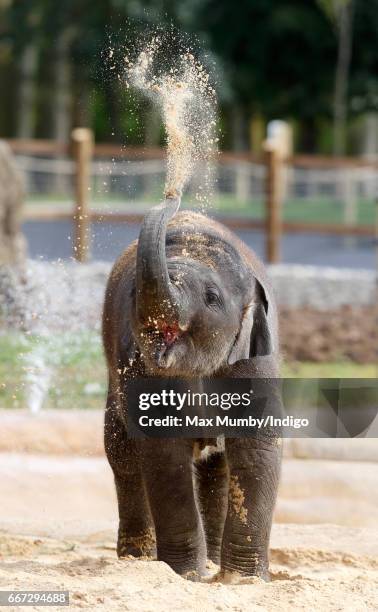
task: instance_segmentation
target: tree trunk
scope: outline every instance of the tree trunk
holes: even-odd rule
[[[52,97],[51,116],[52,114],[52,139],[67,143],[70,141],[70,136],[72,125],[72,98],[71,94],[72,82],[70,55],[70,50],[72,39],[74,32],[73,28],[67,28],[60,33],[57,41],[54,62],[55,91]],[[54,193],[65,194],[69,193],[72,187],[70,184],[70,177],[58,170],[53,179],[52,189]]]
[[[35,97],[36,99],[35,77],[38,64],[38,47],[34,41],[25,47],[20,59],[20,81],[18,97],[18,113],[16,129],[16,136],[19,138],[32,138],[34,134],[35,120]]]
[[[80,74],[77,78],[79,79],[80,87],[77,87],[75,93],[75,98],[73,112],[73,122],[74,126],[81,127],[91,127],[90,106],[90,88],[88,80],[87,74],[83,74],[80,82]]]
[[[57,42],[55,64],[55,94],[53,98],[53,105],[52,109],[53,119],[53,132],[52,136],[55,140],[67,142],[69,141],[71,129],[71,76],[70,47],[72,38],[72,34],[70,30],[66,30],[61,33]]]
[[[235,151],[245,151],[249,149],[248,136],[249,138],[247,119],[245,111],[243,107],[236,104],[231,107],[231,120],[232,142],[232,149]]]
[[[315,153],[317,146],[317,134],[315,118],[313,117],[308,117],[302,121],[300,131],[300,146],[299,148],[301,152],[311,154]]]
[[[107,79],[104,84],[104,88],[106,103],[106,110],[108,114],[110,129],[111,131],[108,137],[110,141],[122,142],[123,133],[122,132],[121,116],[120,95],[118,81]]]
[[[338,54],[335,79],[334,100],[333,142],[333,152],[335,156],[345,154],[346,146],[347,95],[348,85],[348,78],[352,48],[353,18],[354,0],[349,0],[339,7],[337,19],[338,25]]]
[[[145,145],[148,147],[158,146],[160,138],[160,129],[162,120],[161,115],[159,111],[154,104],[150,103],[147,108],[145,114]]]

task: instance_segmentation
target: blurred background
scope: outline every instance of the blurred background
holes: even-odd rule
[[[231,3],[206,0],[167,2],[117,0],[98,2],[0,0],[0,137],[8,139],[26,180],[25,230],[31,255],[52,258],[72,256],[72,243],[66,238],[72,229],[72,203],[77,175],[70,146],[72,128],[91,128],[95,144],[90,170],[88,206],[93,209],[92,221],[98,222],[100,213],[141,212],[161,197],[165,174],[164,147],[165,136],[158,110],[138,93],[125,87],[123,78],[117,78],[118,67],[109,60],[109,48],[131,47],[146,39],[157,29],[176,28],[194,42],[215,83],[219,104],[220,157],[215,172],[214,211],[231,217],[249,243],[252,235],[255,249],[267,260],[373,269],[375,263],[372,250],[376,219],[378,132],[378,91],[377,76],[378,0],[319,0],[299,1],[248,0],[239,4],[237,10]],[[277,246],[264,246],[269,189],[269,169],[263,147],[267,136],[280,141],[285,163],[279,192],[281,225],[267,230],[285,235],[272,237]],[[92,253],[95,258],[113,260],[135,234],[131,227],[97,224],[92,229]],[[183,202],[189,205],[198,185],[194,176]],[[89,250],[89,243],[77,246],[77,250]],[[112,241],[105,240],[111,229]]]
[[[280,308],[283,375],[302,377],[375,377],[377,372],[376,254],[378,174],[378,0],[216,0],[63,0],[0,0],[0,409],[0,484],[3,488],[0,521],[3,526],[8,517],[77,517],[84,511],[94,518],[114,517],[113,485],[102,450],[102,422],[107,379],[100,338],[100,321],[104,289],[111,263],[137,235],[144,212],[162,197],[165,174],[164,131],[159,114],[149,102],[125,87],[108,62],[109,50],[145,40],[155,28],[175,27],[193,42],[214,78],[219,105],[220,154],[216,163],[213,205],[207,212],[218,217],[235,230],[267,262]],[[372,440],[303,441],[288,441],[276,521],[283,522],[328,522],[351,526],[373,525],[377,486],[377,453]],[[183,206],[191,206],[198,186],[195,174],[184,196]],[[52,476],[59,474],[62,492]]]
[[[142,1],[134,0],[74,1],[54,2],[50,0],[0,0],[0,64],[1,86],[0,132],[4,138],[46,138],[61,141],[69,141],[71,127],[86,126],[94,130],[96,141],[161,146],[164,137],[159,118],[147,103],[136,109],[135,96],[113,78],[106,78],[101,53],[111,44],[145,36],[147,30],[173,23],[182,31],[194,35],[211,58],[215,59],[223,150],[260,152],[268,120],[280,118],[289,122],[293,132],[293,148],[298,153],[377,156],[377,120],[378,97],[377,70],[378,0],[307,0],[242,0],[236,9],[232,4],[213,0]]]
[[[157,108],[117,77],[118,67],[109,60],[109,48],[139,45],[158,29],[176,28],[194,42],[215,83],[219,104],[220,157],[215,170],[216,179],[213,210],[232,217],[228,223],[248,232],[242,235],[267,260],[373,269],[375,262],[372,250],[376,217],[378,134],[378,91],[377,76],[378,2],[357,0],[248,0],[235,7],[231,3],[206,0],[167,2],[143,2],[122,0],[87,2],[18,1],[0,0],[0,136],[9,140],[25,179],[26,205],[23,215],[31,257],[86,257],[74,251],[68,236],[72,229],[72,203],[77,175],[70,145],[72,128],[90,128],[95,142],[88,186],[93,222],[103,213],[141,213],[161,196],[165,176],[164,129]],[[266,219],[269,214],[269,165],[263,152],[266,136],[279,140],[285,161],[279,190],[280,226],[273,222],[268,226],[274,246],[264,246]],[[130,226],[111,227],[112,241],[104,239],[110,228],[98,223],[91,231],[91,247],[94,258],[113,260],[135,234]],[[195,175],[187,191],[187,204],[198,187]],[[121,221],[125,217],[106,214],[101,221]],[[89,243],[76,245],[76,250],[89,251]]]

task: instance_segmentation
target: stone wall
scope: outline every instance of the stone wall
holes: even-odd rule
[[[346,305],[359,306],[368,306],[376,304],[377,298],[377,274],[373,270],[326,267],[303,265],[276,264],[268,267],[269,276],[271,277],[278,303],[281,307],[294,308],[308,306],[321,311],[339,308]]]

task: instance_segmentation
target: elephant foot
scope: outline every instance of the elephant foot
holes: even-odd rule
[[[221,554],[220,544],[213,547],[208,545],[207,556],[210,561],[214,564],[218,566],[220,566]]]
[[[137,558],[142,557],[151,557],[156,556],[156,552],[155,539],[153,529],[149,529],[144,532],[135,536],[131,536],[120,530],[118,534],[117,549],[117,554],[119,558],[130,556],[130,555]]]
[[[191,563],[186,561],[182,563],[174,562],[170,561],[165,558],[158,558],[159,561],[163,561],[169,565],[173,571],[185,579],[194,582],[200,582],[204,577],[208,575],[208,571],[206,569],[205,563],[200,562]]]
[[[210,578],[205,581],[211,583],[220,583],[228,585],[233,585],[250,584],[258,580],[262,580],[269,583],[271,579],[269,571],[263,573],[247,575],[246,574],[228,570],[221,570]]]
[[[219,565],[215,565],[209,558],[206,563],[206,566],[199,571],[189,571],[180,575],[184,578],[193,582],[209,582],[211,578],[218,569],[219,571]]]
[[[181,574],[181,577],[192,582],[200,582],[203,580],[203,576],[197,571],[191,570],[193,571],[184,572],[186,573]]]
[[[178,547],[174,547],[162,550],[162,548],[158,546],[158,551],[157,560],[167,563],[171,568],[174,571],[182,577],[188,580],[196,582],[200,581],[207,573],[206,564],[206,559],[201,549],[196,547],[191,549]]]

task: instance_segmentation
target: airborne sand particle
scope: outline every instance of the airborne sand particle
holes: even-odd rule
[[[159,36],[154,36],[133,62],[127,55],[124,59],[126,67],[126,86],[131,85],[146,95],[160,109],[166,132],[167,156],[167,173],[165,187],[165,196],[180,195],[194,174],[196,179],[196,189],[195,200],[204,207],[208,204],[213,190],[212,162],[217,151],[216,122],[216,96],[207,72],[204,67],[189,50],[182,51],[172,60],[170,67],[162,65],[161,54],[164,43]]]

